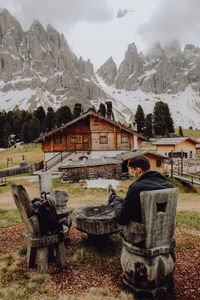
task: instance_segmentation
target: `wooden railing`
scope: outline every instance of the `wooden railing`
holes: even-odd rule
[[[46,172],[48,170],[60,162],[61,162],[66,158],[76,151],[87,150],[89,151],[88,146],[90,145],[87,143],[75,143],[71,145],[64,150],[60,152],[56,155],[45,162],[45,168]]]
[[[190,173],[182,173],[184,172],[180,173],[182,172],[173,171],[173,177],[183,181],[186,182],[197,185],[200,185],[200,176]]]

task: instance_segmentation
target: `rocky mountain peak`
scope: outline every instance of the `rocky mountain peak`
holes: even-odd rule
[[[141,55],[138,55],[137,48],[135,44],[136,43],[133,43],[129,45],[127,50],[125,54],[124,60],[122,62],[119,67],[117,78],[116,77],[115,83],[116,87],[120,89],[124,88],[128,90],[134,89],[133,90],[138,88],[137,83],[137,77],[140,76],[143,71],[143,64]]]
[[[15,17],[11,15],[7,9],[2,9],[0,12],[0,39],[4,37],[13,33],[13,32],[18,33],[18,35],[22,32],[22,28],[20,24]]]
[[[147,55],[148,56],[153,59],[154,58],[160,58],[163,54],[164,52],[160,44],[160,42],[155,42],[157,43],[154,43]]]
[[[178,41],[174,41],[168,45],[164,48],[164,52],[167,57],[169,58],[180,57],[182,53],[181,54],[181,49],[180,45]]]
[[[34,109],[41,104],[45,109],[49,106],[58,107],[63,105],[67,105],[72,108],[77,101],[82,104],[85,111],[91,106],[90,100],[102,98],[107,99],[108,97],[102,89],[93,81],[94,73],[93,66],[90,60],[85,61],[77,58],[70,48],[63,34],[61,34],[48,24],[46,31],[38,20],[34,20],[28,31],[24,32],[18,21],[6,10],[2,10],[0,14],[0,93],[1,97],[0,101],[5,101],[5,109],[13,109],[17,104],[20,109]],[[20,100],[16,104],[16,98]]]
[[[112,85],[113,84],[115,79],[117,75],[117,67],[111,56],[110,58],[108,58],[106,62],[97,70],[97,74],[105,81],[108,86]]]

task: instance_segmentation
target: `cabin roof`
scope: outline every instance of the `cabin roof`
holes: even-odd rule
[[[126,160],[133,158],[136,156],[141,155],[152,155],[152,156],[161,158],[165,159],[169,159],[168,157],[160,154],[156,152],[136,151],[132,150],[134,151],[129,151],[119,154],[116,156],[118,159],[122,159],[123,161]]]
[[[143,140],[147,140],[149,139],[140,134],[135,131],[125,127],[116,122],[109,119],[98,114],[92,110],[89,110],[89,111],[85,113],[77,118],[59,127],[54,129],[47,133],[34,140],[35,143],[38,143],[43,141],[47,138],[55,134],[64,131],[62,130],[78,122],[79,121],[84,119],[88,117],[88,116],[92,116],[97,117],[97,118],[113,125],[125,131],[135,135]]]
[[[106,157],[95,159],[81,160],[69,162],[68,163],[58,168],[62,171],[62,169],[86,167],[94,166],[107,165],[111,165],[122,164],[124,160],[125,161],[139,155],[147,155],[149,154],[153,156],[165,159],[169,159],[170,160],[168,157],[161,155],[157,153],[151,152],[132,151],[128,151],[117,155],[114,157]]]
[[[187,140],[188,141],[189,141],[194,144],[198,144],[199,143],[195,140],[189,137],[177,137],[175,138],[162,138],[153,143],[153,145],[176,145]]]
[[[64,169],[68,168],[85,167],[95,166],[106,165],[112,165],[121,164],[123,162],[122,159],[119,159],[115,157],[105,157],[96,159],[81,160],[70,162],[67,164],[59,167],[62,171],[63,167]]]

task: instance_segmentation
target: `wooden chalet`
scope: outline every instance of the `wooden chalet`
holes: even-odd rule
[[[165,156],[176,158],[180,158],[182,152],[184,158],[193,158],[196,154],[196,146],[198,143],[197,141],[191,138],[187,137],[178,137],[174,138],[162,138],[152,144],[156,145],[156,152],[157,152]]]
[[[130,129],[123,126],[118,123],[98,114],[92,110],[89,111],[77,118],[51,131],[35,140],[36,143],[42,143],[42,149],[45,154],[45,160],[48,160],[60,152],[66,152],[77,153],[88,156],[92,152],[106,152],[110,156],[107,152],[120,151],[127,151],[141,148],[141,142],[148,139],[147,138]]]

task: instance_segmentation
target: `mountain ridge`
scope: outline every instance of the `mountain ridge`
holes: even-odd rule
[[[51,24],[47,25],[46,31],[38,20],[34,20],[29,28],[25,33],[16,18],[11,15],[7,9],[0,10],[0,99],[2,107],[6,110],[13,110],[16,106],[20,109],[33,110],[39,106],[46,108],[50,106],[56,109],[63,105],[68,105],[72,110],[75,103],[81,103],[84,111],[93,106],[98,109],[99,105],[109,100],[112,101],[114,114],[117,121],[134,122],[134,115],[138,104],[144,106],[145,113],[151,113],[155,102],[161,100],[168,103],[176,126],[192,126],[200,129],[200,48],[187,44],[182,52],[177,41],[164,48],[158,43],[145,55],[137,50],[135,43],[128,45],[124,58],[118,68],[112,57],[99,67],[95,75],[93,65],[90,60],[84,61],[82,57],[78,58],[69,46],[63,34],[59,33]]]

